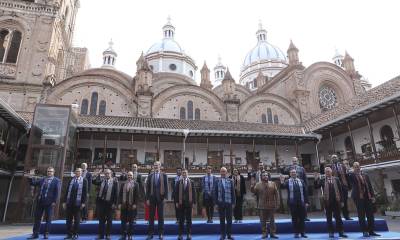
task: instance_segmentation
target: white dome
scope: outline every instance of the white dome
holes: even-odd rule
[[[183,54],[183,51],[179,44],[173,39],[171,38],[165,38],[161,41],[159,42],[154,44],[148,49],[147,54],[149,54],[157,52],[174,52],[178,53]]]
[[[256,47],[255,47],[247,54],[243,63],[243,67],[246,67],[250,65],[254,62],[256,62],[264,60],[274,60],[284,62],[286,63],[287,61],[285,54],[277,47],[274,46],[270,44],[266,41],[259,41]]]

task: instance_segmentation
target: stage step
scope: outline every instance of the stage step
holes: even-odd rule
[[[205,220],[194,220],[192,226],[192,235],[212,235],[220,233],[219,222],[220,221],[214,220],[214,223],[210,224],[205,223]],[[233,234],[249,234],[260,233],[261,231],[259,220],[246,220],[241,223],[233,223],[232,230]],[[327,233],[326,219],[316,218],[306,223],[306,233]],[[288,234],[293,233],[292,225],[290,219],[277,219],[276,222],[278,234]],[[96,234],[98,231],[98,221],[89,221],[80,225],[80,234]],[[66,227],[65,220],[56,220],[52,222],[51,231],[50,229],[51,234],[66,234]],[[178,231],[178,225],[173,221],[165,221],[164,228],[164,235],[177,235]],[[352,219],[354,220],[344,221],[344,228],[345,232],[360,232],[360,230],[357,218]],[[144,221],[137,221],[134,231],[136,235],[146,235],[148,231],[148,223]],[[375,231],[388,231],[388,227],[386,221],[383,219],[375,219]],[[112,234],[120,234],[120,221],[113,221]],[[157,235],[157,225],[156,223],[155,228]],[[43,229],[43,222],[42,224],[42,231]]]

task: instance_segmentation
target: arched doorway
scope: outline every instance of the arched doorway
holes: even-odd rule
[[[352,141],[350,137],[351,136],[347,136],[345,139],[344,143],[345,145],[346,155],[348,159],[349,159],[353,158],[354,154],[353,156],[353,146]]]
[[[380,143],[386,151],[395,149],[394,135],[392,129],[389,125],[384,125],[380,130],[381,141]]]

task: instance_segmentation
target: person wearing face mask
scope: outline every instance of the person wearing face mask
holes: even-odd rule
[[[347,238],[343,231],[343,223],[341,217],[341,213],[340,209],[343,204],[343,194],[341,184],[339,178],[333,176],[331,167],[325,167],[325,178],[323,179],[320,178],[320,174],[315,174],[315,178],[314,185],[316,189],[322,188],[323,197],[329,235],[329,239],[334,237],[334,229],[332,221],[332,215],[334,216],[336,224],[336,228],[339,233],[339,237],[343,238]]]
[[[178,240],[183,240],[182,236],[184,229],[184,222],[186,221],[187,236],[186,240],[192,240],[191,234],[192,222],[192,208],[196,201],[196,196],[193,181],[188,178],[188,172],[185,168],[182,172],[182,176],[175,186],[175,192],[174,190],[175,195],[174,197],[175,201],[175,205],[178,210],[179,222],[179,233]]]
[[[78,167],[75,171],[75,175],[70,181],[67,188],[64,199],[63,207],[66,211],[67,236],[64,240],[74,239],[78,239],[78,234],[81,217],[80,215],[83,208],[85,207],[87,199],[88,183],[86,179],[82,175],[82,169]]]
[[[226,236],[228,240],[233,240],[232,233],[232,209],[234,206],[236,201],[235,197],[234,184],[232,180],[227,177],[227,169],[223,166],[220,171],[221,176],[214,185],[214,198],[218,207],[219,216],[220,218],[220,234],[221,232],[220,240],[224,240]]]
[[[244,196],[246,193],[245,178],[240,174],[239,170],[235,168],[233,171],[233,175],[229,176],[233,181],[235,190],[236,201],[235,205],[234,212],[235,223],[242,223],[243,217],[243,200]]]
[[[98,239],[104,239],[105,236],[107,240],[111,239],[110,236],[112,225],[112,215],[113,211],[116,207],[118,196],[118,184],[117,180],[112,177],[112,171],[109,169],[105,169],[103,179],[100,175],[100,171],[95,173],[96,178],[92,180],[93,184],[99,186],[99,190],[97,195],[96,202],[97,216],[99,220],[99,226]]]
[[[276,227],[275,223],[274,214],[276,210],[279,206],[279,194],[278,189],[276,185],[273,181],[269,181],[268,174],[266,171],[261,174],[261,182],[255,182],[254,179],[251,183],[251,190],[257,197],[257,207],[259,211],[259,214],[262,232],[262,239],[266,239],[268,236],[268,232],[267,225],[269,222],[270,236],[272,238],[277,239],[278,237],[276,234]]]
[[[381,236],[374,231],[374,218],[373,205],[375,202],[375,195],[369,177],[363,173],[362,173],[360,165],[358,162],[353,162],[353,172],[349,173],[349,177],[352,190],[351,196],[357,208],[358,217],[359,225],[363,232],[363,237],[376,236]],[[365,223],[367,218],[367,224]]]
[[[154,221],[156,209],[158,214],[158,227],[159,239],[161,240],[163,239],[164,223],[164,200],[168,194],[168,190],[167,175],[161,171],[161,164],[158,160],[153,166],[154,172],[149,175],[147,180],[146,187],[146,203],[149,207],[149,214],[150,212],[149,221],[149,227],[147,240],[153,239],[154,229]]]
[[[54,176],[55,171],[53,167],[47,167],[47,176],[42,178],[36,178],[29,176],[28,179],[31,186],[37,186],[40,190],[36,198],[36,206],[34,218],[33,234],[27,239],[38,239],[39,235],[41,220],[44,213],[46,223],[44,233],[44,239],[48,239],[49,229],[50,229],[52,212],[55,205],[56,205],[61,187],[60,184],[61,184],[60,179]]]
[[[345,164],[341,163],[337,155],[332,155],[331,157],[332,163],[332,167],[333,175],[338,178],[341,184],[342,191],[343,195],[343,207],[341,208],[343,216],[346,220],[353,220],[349,217],[348,202],[348,193],[350,189],[349,179],[348,174],[348,169]]]
[[[134,219],[136,218],[137,212],[137,206],[139,195],[139,184],[135,181],[135,177],[134,172],[130,171],[126,174],[127,178],[126,182],[121,185],[119,197],[119,208],[121,211],[121,236],[120,240],[132,240],[133,236]]]
[[[212,168],[211,166],[207,166],[206,174],[202,179],[202,188],[203,202],[203,206],[206,210],[207,219],[207,223],[213,223],[214,203],[214,198],[213,200],[214,194],[213,195],[214,184],[217,179],[212,173]]]
[[[280,175],[281,189],[287,189],[288,195],[287,203],[289,207],[292,218],[292,223],[295,233],[294,238],[300,238],[300,234],[302,238],[308,238],[305,234],[305,210],[309,203],[307,191],[306,186],[303,180],[297,177],[296,169],[290,169],[290,178],[285,181],[285,176]]]

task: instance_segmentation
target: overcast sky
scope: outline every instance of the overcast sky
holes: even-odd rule
[[[101,67],[102,52],[106,49],[111,38],[114,42],[114,48],[118,54],[116,65],[118,69],[132,76],[136,70],[136,62],[142,51],[146,52],[151,45],[162,39],[162,27],[166,22],[169,14],[172,19],[172,24],[176,27],[175,39],[181,46],[195,61],[198,67],[197,76],[198,82],[200,78],[199,70],[205,60],[210,69],[214,67],[220,54],[223,64],[228,66],[234,78],[238,83],[240,70],[246,54],[256,45],[256,33],[260,19],[267,32],[267,41],[286,52],[291,38],[299,50],[300,60],[306,67],[317,61],[331,61],[336,47],[342,54],[346,49],[354,59],[356,69],[375,86],[400,74],[400,20],[399,15],[400,1],[392,0],[367,1],[347,0],[321,1],[278,0],[273,1],[265,0],[228,1],[213,0],[82,0],[78,14],[74,42],[75,46],[89,48],[91,67]]]

